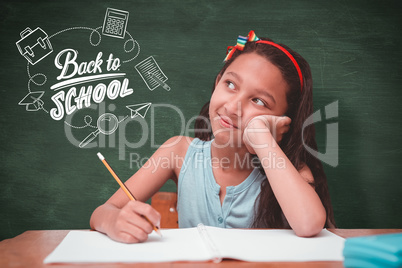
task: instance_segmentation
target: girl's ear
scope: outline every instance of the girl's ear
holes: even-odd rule
[[[215,88],[216,87],[220,80],[222,76],[221,74],[218,74],[216,78],[215,84]]]

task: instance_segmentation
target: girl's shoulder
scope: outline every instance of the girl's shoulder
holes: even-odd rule
[[[158,157],[162,157],[169,160],[170,166],[175,174],[175,178],[171,178],[177,183],[181,168],[184,162],[185,156],[190,145],[193,142],[194,138],[185,136],[175,136],[165,141],[159,148],[156,153],[157,153]]]
[[[184,156],[186,153],[190,145],[193,141],[196,138],[185,136],[174,136],[165,141],[163,145],[161,145],[160,149],[168,151],[178,156]]]
[[[156,153],[160,156],[168,157],[172,161],[179,159],[185,159],[187,152],[193,153],[196,152],[202,152],[209,149],[211,141],[200,140],[199,138],[195,138],[186,136],[174,136],[163,143],[159,148]]]

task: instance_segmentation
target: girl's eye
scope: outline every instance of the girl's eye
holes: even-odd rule
[[[260,99],[257,98],[253,99],[254,103],[258,104],[256,105],[264,106],[268,106]]]
[[[227,83],[226,81],[228,88],[229,88],[233,90],[235,89],[235,86],[232,82],[228,81]]]

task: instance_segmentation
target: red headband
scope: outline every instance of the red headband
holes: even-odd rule
[[[301,89],[302,92],[303,86],[303,78],[301,70],[297,62],[293,56],[283,47],[275,43],[270,41],[262,40],[255,35],[254,31],[250,31],[247,38],[245,37],[239,36],[238,39],[236,46],[232,46],[228,47],[227,51],[227,55],[224,61],[226,61],[230,59],[236,50],[244,51],[243,50],[246,42],[255,41],[257,42],[255,43],[261,43],[271,45],[279,49],[287,55],[290,60],[291,60],[297,71],[299,77]]]

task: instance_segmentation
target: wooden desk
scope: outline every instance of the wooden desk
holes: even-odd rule
[[[133,266],[138,267],[212,267],[231,267],[235,265],[237,267],[286,267],[343,267],[342,262],[281,262],[259,263],[254,263],[230,260],[225,260],[217,264],[210,262],[185,262],[163,263],[147,263],[133,264],[127,263],[123,264],[117,263],[93,264],[78,265],[70,264],[43,264],[44,258],[53,251],[58,244],[62,241],[69,231],[67,230],[45,230],[43,231],[27,231],[11,239],[7,239],[0,242],[0,267],[61,267],[65,268],[72,267],[129,267]],[[402,232],[402,229],[327,229],[344,238],[369,235]]]

